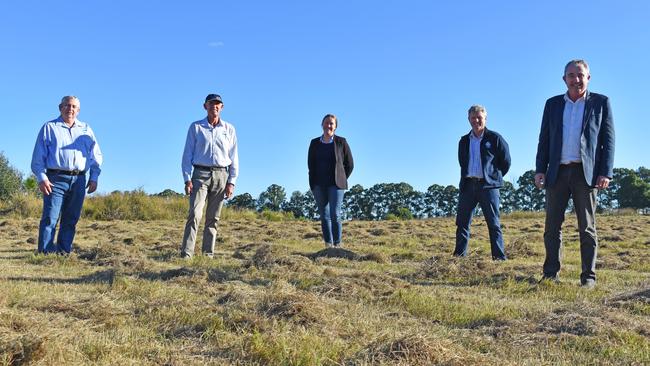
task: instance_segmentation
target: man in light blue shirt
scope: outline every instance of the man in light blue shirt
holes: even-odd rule
[[[80,100],[74,96],[64,96],[59,106],[60,116],[56,119],[45,123],[40,130],[34,147],[31,164],[31,169],[37,180],[39,188],[43,195],[43,212],[39,227],[38,253],[71,253],[76,228],[86,192],[93,193],[97,188],[97,179],[101,172],[102,154],[93,132],[89,125],[76,119],[80,109]],[[56,225],[60,218],[59,233],[55,244]],[[86,183],[86,175],[90,176]]]
[[[209,94],[206,98],[203,106],[207,113],[207,117],[191,124],[188,131],[182,161],[182,173],[185,184],[185,193],[190,195],[190,206],[181,246],[181,257],[190,259],[193,255],[198,228],[206,201],[207,206],[202,248],[203,254],[209,257],[213,257],[220,213],[224,199],[230,198],[234,192],[234,188],[238,174],[238,160],[237,139],[235,129],[231,124],[221,119],[220,114],[223,108],[222,98],[216,94]]]

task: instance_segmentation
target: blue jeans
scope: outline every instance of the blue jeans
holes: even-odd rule
[[[39,227],[38,250],[39,253],[50,253],[55,252],[64,253],[70,253],[72,249],[72,243],[75,235],[76,225],[80,217],[82,205],[85,197],[85,193],[86,179],[85,175],[74,176],[59,174],[52,174],[48,173],[48,179],[53,185],[51,194],[43,196],[43,212]],[[60,218],[59,232],[56,245],[54,239],[56,232],[56,225]]]
[[[341,209],[344,194],[344,190],[334,185],[330,186],[324,186],[316,185],[312,190],[313,195],[317,204],[321,223],[323,239],[328,244],[338,245],[341,243],[342,231]]]
[[[459,194],[459,201],[456,220],[457,229],[456,234],[456,247],[454,253],[457,256],[466,256],[467,254],[470,235],[470,225],[475,207],[480,204],[485,219],[488,227],[491,246],[491,251],[492,259],[499,260],[506,260],[502,231],[500,227],[499,214],[499,206],[500,196],[498,188],[483,188],[483,181],[475,181],[471,180],[466,184],[464,188]]]

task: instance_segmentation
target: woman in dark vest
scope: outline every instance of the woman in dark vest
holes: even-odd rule
[[[341,208],[344,192],[348,187],[347,179],[353,170],[353,159],[350,148],[345,138],[334,134],[338,124],[336,116],[328,113],[322,120],[323,135],[311,140],[308,153],[309,184],[319,210],[323,238],[327,247],[340,247],[342,234]]]

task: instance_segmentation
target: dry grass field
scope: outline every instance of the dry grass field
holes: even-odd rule
[[[0,364],[11,365],[395,365],[650,365],[650,217],[634,215],[598,216],[600,243],[597,287],[591,291],[579,288],[579,257],[575,219],[568,214],[562,283],[538,283],[543,259],[543,215],[515,213],[503,220],[509,262],[496,263],[489,260],[489,241],[483,219],[475,219],[470,258],[452,259],[455,227],[451,218],[415,221],[347,222],[344,227],[344,249],[323,250],[317,222],[273,220],[274,216],[232,215],[222,222],[216,258],[197,256],[190,260],[179,259],[178,251],[183,221],[93,221],[83,218],[79,225],[74,254],[68,257],[35,255],[38,219],[0,218]]]

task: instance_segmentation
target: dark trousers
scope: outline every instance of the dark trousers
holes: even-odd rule
[[[500,196],[498,188],[484,188],[485,181],[481,180],[467,179],[462,189],[459,194],[459,200],[456,221],[457,228],[456,233],[456,246],[453,254],[457,256],[466,256],[468,251],[468,246],[470,235],[470,226],[474,210],[479,203],[488,227],[491,246],[491,251],[492,259],[499,260],[505,260],[506,258],[502,233],[499,218],[499,206]]]
[[[543,270],[545,277],[556,277],[561,268],[562,238],[561,229],[569,199],[572,198],[578,222],[582,270],[580,277],[582,283],[596,280],[595,270],[597,251],[597,236],[595,220],[595,216],[597,189],[590,187],[585,180],[582,164],[560,165],[557,181],[553,186],[546,188],[546,214],[544,240],[546,255]]]

